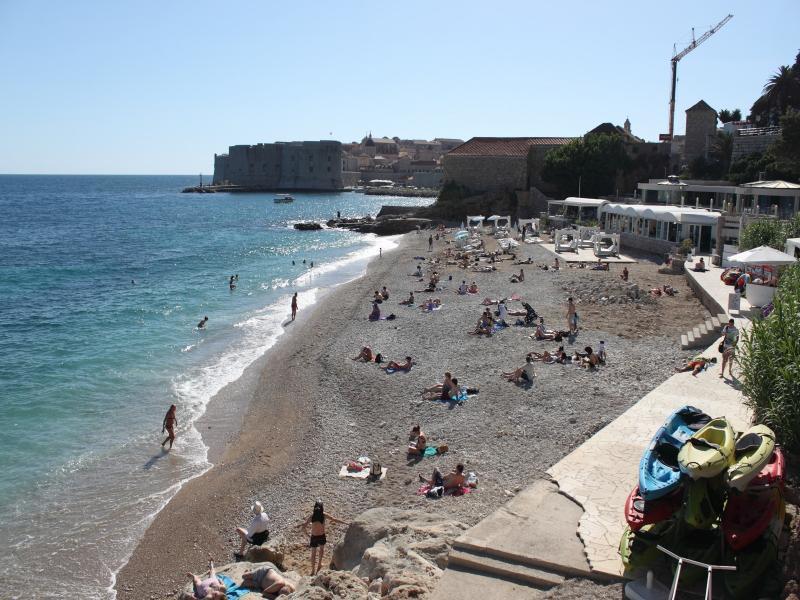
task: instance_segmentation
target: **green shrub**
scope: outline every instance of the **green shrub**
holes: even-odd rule
[[[680,254],[685,256],[690,254],[694,246],[693,241],[689,238],[685,238],[680,242],[679,250]]]
[[[773,219],[759,219],[748,224],[742,231],[739,240],[739,250],[742,251],[765,245],[778,249],[783,250],[786,240],[784,223]]]
[[[753,321],[752,328],[742,334],[738,355],[742,379],[742,391],[757,423],[764,423],[776,431],[780,443],[793,452],[800,450],[800,264],[794,264],[783,273],[774,301],[774,311],[766,319]]]

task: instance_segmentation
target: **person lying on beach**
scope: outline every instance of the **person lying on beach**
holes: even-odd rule
[[[598,259],[597,263],[591,267],[591,270],[609,270],[609,263],[603,263],[601,259]]]
[[[511,276],[510,278],[510,282],[513,283],[524,282],[524,270],[520,268],[520,272],[517,276],[516,274]]]
[[[419,293],[428,293],[436,291],[436,284],[432,282],[431,281],[426,288],[419,290],[414,290],[414,292]]]
[[[536,329],[532,337],[537,340],[554,340],[557,336],[557,332],[553,330],[547,329],[545,328],[544,319],[543,317],[539,317],[539,322],[536,326]]]
[[[465,280],[462,280],[457,292],[459,295],[463,295],[467,294],[468,287],[466,284]]]
[[[628,282],[629,272],[627,268],[628,267],[624,267],[621,275],[620,276],[622,280]]]
[[[528,355],[525,363],[522,367],[518,368],[511,372],[503,372],[502,376],[508,380],[516,384],[523,382],[532,383],[535,376],[532,357]]]
[[[584,348],[586,354],[582,358],[581,365],[587,368],[592,369],[596,369],[600,363],[600,359],[590,346]]]
[[[292,593],[296,590],[294,584],[283,577],[281,573],[270,562],[268,564],[256,570],[243,573],[243,586],[263,593],[272,596],[278,596]]]
[[[471,294],[477,294],[479,290],[477,285],[475,281],[473,281],[469,287],[467,291]]]
[[[326,518],[335,523],[344,524],[348,523],[331,515],[325,515],[323,503],[318,499],[314,505],[312,515],[300,525],[304,532],[308,536],[308,526],[311,525],[310,539],[312,575],[316,574],[320,569],[324,552],[324,548],[327,541],[325,527]],[[319,554],[317,558],[317,550],[319,547]]]
[[[714,364],[718,361],[716,357],[706,358],[702,356],[697,356],[680,366],[675,368],[675,372],[682,372],[691,371],[693,376],[695,376],[705,368],[707,364]]]
[[[414,305],[415,302],[413,290],[410,294],[408,299],[403,301],[399,302],[400,305],[411,306],[409,305]]]
[[[423,304],[419,305],[419,309],[430,312],[434,310],[441,306],[441,300],[438,298],[428,298]]]
[[[385,370],[404,371],[410,371],[413,365],[411,356],[405,357],[405,362],[401,363],[394,361],[389,361],[386,366],[381,368]]]
[[[444,476],[438,468],[434,469],[430,479],[426,479],[420,474],[418,474],[420,481],[433,487],[437,487],[442,486],[445,491],[459,489],[463,486],[465,481],[464,472],[464,465],[459,463],[451,473]]]
[[[365,362],[372,362],[374,359],[374,354],[369,346],[364,346],[356,357],[350,359],[354,361],[362,360]]]
[[[226,586],[216,575],[213,561],[209,556],[209,577],[202,580],[197,576],[190,572],[186,574],[192,580],[193,586],[193,594],[189,597],[193,600],[226,600]]]
[[[259,546],[268,541],[269,537],[268,524],[269,518],[263,510],[263,505],[257,500],[251,508],[253,514],[253,518],[247,529],[239,527],[234,530],[241,539],[241,543],[238,552],[234,552],[234,558],[241,561],[246,545],[249,544]]]
[[[533,264],[533,261],[531,257],[526,258],[528,259],[522,260],[518,260],[512,263],[515,265],[526,265]]]
[[[412,456],[423,455],[427,446],[427,439],[419,424],[416,424],[412,429],[409,436],[409,441],[414,443],[409,444],[407,448],[407,454]]]
[[[546,364],[553,364],[558,362],[558,359],[552,354],[546,350],[542,353],[536,352],[531,352],[526,356],[533,361],[538,361],[542,362]]]
[[[379,307],[377,302],[373,302],[373,307],[371,312],[369,316],[368,315],[368,320],[373,321],[381,320],[380,319],[380,315],[381,315]]]

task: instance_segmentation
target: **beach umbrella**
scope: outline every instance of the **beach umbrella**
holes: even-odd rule
[[[462,230],[457,232],[454,234],[454,239],[463,239],[468,238],[469,234],[466,230]]]
[[[796,262],[794,257],[781,251],[768,246],[762,246],[738,253],[729,257],[727,261],[747,265],[779,265],[792,264]]]

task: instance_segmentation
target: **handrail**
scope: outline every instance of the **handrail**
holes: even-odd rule
[[[723,570],[736,571],[738,567],[727,565],[711,565],[680,556],[665,548],[659,544],[656,546],[658,550],[677,560],[678,564],[673,579],[668,598],[668,600],[675,600],[677,593],[678,585],[683,564],[687,563],[707,570],[707,580],[705,596],[705,600],[712,600],[713,595],[712,584],[713,570]]]

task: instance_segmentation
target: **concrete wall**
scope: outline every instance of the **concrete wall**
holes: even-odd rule
[[[750,154],[757,153],[764,153],[771,144],[781,139],[781,133],[776,134],[756,135],[736,135],[733,139],[733,143],[731,161],[733,162]]]
[[[467,156],[448,154],[443,157],[444,177],[445,182],[452,181],[464,186],[474,192],[480,192],[507,189],[513,190],[520,189],[527,189],[527,157],[489,156]]]
[[[214,183],[229,182],[236,185],[259,187],[278,190],[307,189],[339,189],[343,187],[342,176],[341,143],[336,141],[321,141],[317,142],[298,142],[231,146],[227,155],[215,155],[215,164]]]
[[[647,238],[636,235],[629,232],[621,232],[620,237],[621,250],[624,254],[626,248],[634,248],[646,252],[662,256],[672,252],[677,248],[678,244],[669,241]]]

